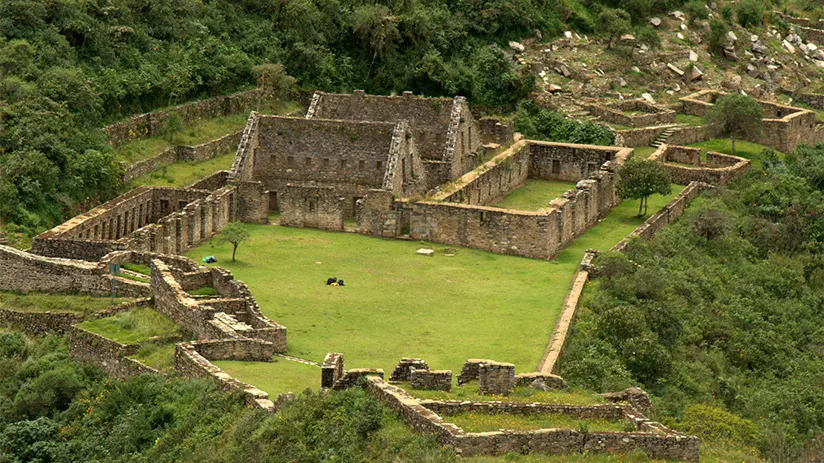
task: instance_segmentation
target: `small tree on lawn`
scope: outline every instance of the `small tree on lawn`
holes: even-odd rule
[[[630,15],[625,10],[618,8],[612,8],[604,7],[597,16],[597,22],[600,30],[604,32],[609,37],[608,48],[612,49],[615,39],[626,33],[631,30]]]
[[[620,177],[617,189],[619,196],[624,199],[640,199],[638,216],[643,216],[647,214],[649,196],[656,193],[664,195],[671,193],[671,186],[668,172],[664,166],[654,161],[648,160],[639,160],[632,158],[625,162],[620,171]]]
[[[728,136],[732,142],[732,154],[735,154],[735,143],[736,139],[757,137],[761,134],[763,113],[761,106],[753,98],[735,93],[722,96],[707,111],[704,117],[704,125],[717,136]]]
[[[249,232],[238,222],[232,222],[222,231],[218,240],[218,244],[230,243],[233,245],[232,262],[236,261],[235,257],[237,249],[240,243],[246,240],[250,237]]]

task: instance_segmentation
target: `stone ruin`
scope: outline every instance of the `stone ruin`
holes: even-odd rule
[[[389,380],[391,382],[406,382],[410,381],[410,372],[412,368],[422,370],[429,370],[429,365],[423,359],[417,358],[409,358],[403,357],[398,363],[391,374]]]
[[[436,390],[451,391],[452,383],[452,370],[443,370],[415,369],[413,366],[410,370],[410,381],[412,389],[429,390]]]

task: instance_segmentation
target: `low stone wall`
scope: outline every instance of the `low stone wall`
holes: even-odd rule
[[[454,447],[461,456],[488,455],[502,455],[510,452],[523,453],[537,452],[555,454],[582,452],[628,452],[636,450],[644,451],[650,458],[665,459],[677,459],[699,462],[700,439],[671,431],[659,424],[650,422],[633,410],[626,412],[624,407],[610,405],[593,407],[591,411],[585,412],[580,407],[578,413],[618,413],[614,410],[630,414],[630,422],[638,429],[648,430],[648,432],[610,433],[581,432],[567,429],[544,429],[533,431],[502,431],[479,433],[468,433],[451,423],[447,423],[436,413],[423,404],[433,404],[433,401],[419,401],[400,389],[374,377],[367,377],[365,383],[367,391],[387,407],[398,412],[404,422],[419,433],[433,435],[441,444]],[[537,404],[473,404],[469,402],[455,402],[455,407],[474,407],[526,409]],[[450,407],[453,405],[433,405],[433,407]],[[576,407],[566,406],[572,414]],[[565,407],[548,404],[547,407]]]
[[[123,297],[149,297],[151,293],[147,284],[109,275],[108,265],[83,261],[45,257],[32,254],[4,245],[0,245],[0,290],[22,292],[42,292],[62,294],[88,294],[94,296],[111,296],[113,278],[116,295]]]
[[[126,357],[136,353],[139,348],[139,344],[126,345],[115,342],[102,336],[74,325],[69,331],[69,355],[77,361],[91,363],[101,368],[109,375],[122,379],[141,374],[161,374],[160,372],[136,360]]]
[[[134,140],[152,136],[162,134],[167,124],[169,114],[174,113],[178,114],[184,123],[189,123],[199,119],[207,119],[229,115],[248,110],[258,103],[262,96],[261,90],[257,88],[251,90],[240,92],[230,95],[192,102],[166,109],[139,115],[102,128],[111,146],[116,147]]]
[[[706,162],[702,162],[700,158],[700,149],[667,145],[662,145],[648,159],[662,163],[669,173],[671,182],[676,184],[687,185],[694,181],[717,185],[725,185],[734,177],[748,171],[751,161],[739,157],[713,152],[708,152]]]
[[[410,373],[410,381],[412,389],[429,390],[434,390],[451,391],[452,381],[452,370],[437,370],[419,369],[411,368]]]
[[[345,371],[344,375],[334,384],[333,389],[336,390],[343,390],[355,386],[362,380],[371,377],[377,377],[383,380],[384,376],[384,369],[353,369],[351,370]]]
[[[530,373],[520,373],[515,376],[515,383],[516,387],[523,387],[530,386],[535,381],[540,379],[542,381],[550,388],[555,389],[564,389],[568,386],[562,377],[553,374],[538,372],[532,372]]]
[[[190,343],[200,355],[209,360],[235,360],[246,361],[271,362],[274,352],[274,345],[270,342],[258,339],[246,339],[231,339],[209,340],[194,341]]]
[[[480,371],[480,365],[488,362],[492,362],[492,360],[484,359],[467,359],[463,365],[462,370],[457,379],[458,386],[468,383],[470,381],[479,379]]]
[[[156,170],[162,166],[172,164],[179,161],[202,162],[213,158],[217,156],[235,151],[241,139],[242,131],[238,131],[196,146],[184,145],[178,145],[165,150],[151,158],[131,164],[126,170],[123,177],[124,183]]]
[[[702,126],[683,126],[675,129],[673,132],[667,139],[667,143],[674,145],[685,145],[703,142],[712,138],[708,129]]]
[[[6,323],[26,333],[34,335],[56,334],[63,335],[69,332],[74,325],[87,319],[91,319],[107,317],[123,311],[151,304],[151,299],[146,298],[137,301],[124,303],[93,313],[88,314],[65,312],[35,312],[21,311],[5,308],[0,308],[0,323]]]
[[[484,362],[479,365],[479,373],[478,386],[480,394],[501,395],[507,395],[514,391],[515,383],[515,364],[494,362]]]
[[[623,251],[633,237],[639,237],[643,239],[649,239],[662,228],[676,221],[683,213],[689,203],[704,189],[712,187],[709,185],[698,182],[691,182],[687,187],[665,206],[662,210],[651,216],[642,224],[612,248],[611,251]]]
[[[650,146],[657,137],[666,129],[673,126],[648,127],[619,130],[614,131],[615,135],[615,142],[616,146],[630,147],[635,148],[635,147]]]
[[[527,403],[492,401],[488,402],[421,400],[421,405],[441,416],[449,416],[464,413],[487,413],[494,414],[529,415],[554,414],[563,415],[578,419],[597,419],[620,420],[627,419],[628,414],[632,413],[632,407],[628,405],[605,404],[601,405],[573,405],[535,402]]]
[[[218,171],[186,187],[186,188],[214,191],[225,187],[228,183],[230,172],[226,170]]]
[[[321,388],[332,388],[337,381],[344,375],[344,356],[340,353],[328,353],[325,358],[323,363],[321,366]]]
[[[418,358],[409,358],[403,357],[398,363],[391,374],[389,380],[391,382],[406,382],[410,380],[411,369],[426,370],[431,369],[425,360]]]
[[[675,122],[676,112],[669,109],[648,103],[643,100],[618,100],[613,102],[589,104],[585,106],[590,113],[608,122],[633,127],[643,127],[666,124],[670,124]],[[627,114],[626,111],[636,111],[641,114]]]
[[[189,378],[208,378],[214,381],[220,389],[228,391],[240,391],[250,406],[263,409],[271,412],[275,412],[275,406],[267,393],[234,378],[221,370],[200,354],[192,343],[181,343],[176,346],[174,364],[175,372]]]
[[[497,144],[503,146],[514,142],[514,123],[510,120],[504,120],[493,117],[483,117],[478,120],[481,142],[483,144]]]

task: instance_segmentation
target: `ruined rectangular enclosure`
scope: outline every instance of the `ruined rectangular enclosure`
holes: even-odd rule
[[[442,191],[418,202],[396,201],[379,191],[370,192],[358,210],[357,226],[360,233],[384,236],[399,236],[407,227],[412,238],[491,251],[496,253],[517,255],[550,260],[574,239],[599,221],[618,201],[615,192],[619,165],[633,152],[626,148],[563,144],[547,142],[521,141],[491,160],[444,187]],[[538,212],[507,210],[490,206],[521,185],[529,178],[577,182],[577,186]]]
[[[762,120],[763,128],[761,135],[749,141],[771,147],[785,153],[789,152],[802,143],[811,145],[824,140],[824,126],[818,123],[816,113],[812,111],[801,108],[783,105],[763,100],[756,100],[761,106],[764,116]],[[707,111],[724,93],[714,90],[703,90],[680,99],[682,113],[701,117],[705,115]]]
[[[602,103],[594,103],[586,105],[587,110],[592,114],[599,117],[606,122],[623,125],[630,127],[642,127],[675,123],[676,119],[676,111],[661,106],[655,105],[641,99],[633,100],[617,100],[612,102]]]

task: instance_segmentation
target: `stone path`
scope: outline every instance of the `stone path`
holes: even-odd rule
[[[319,363],[312,361],[296,357],[283,354],[275,353],[274,356],[279,357],[284,359],[301,363],[308,365],[319,367],[321,366]]]

